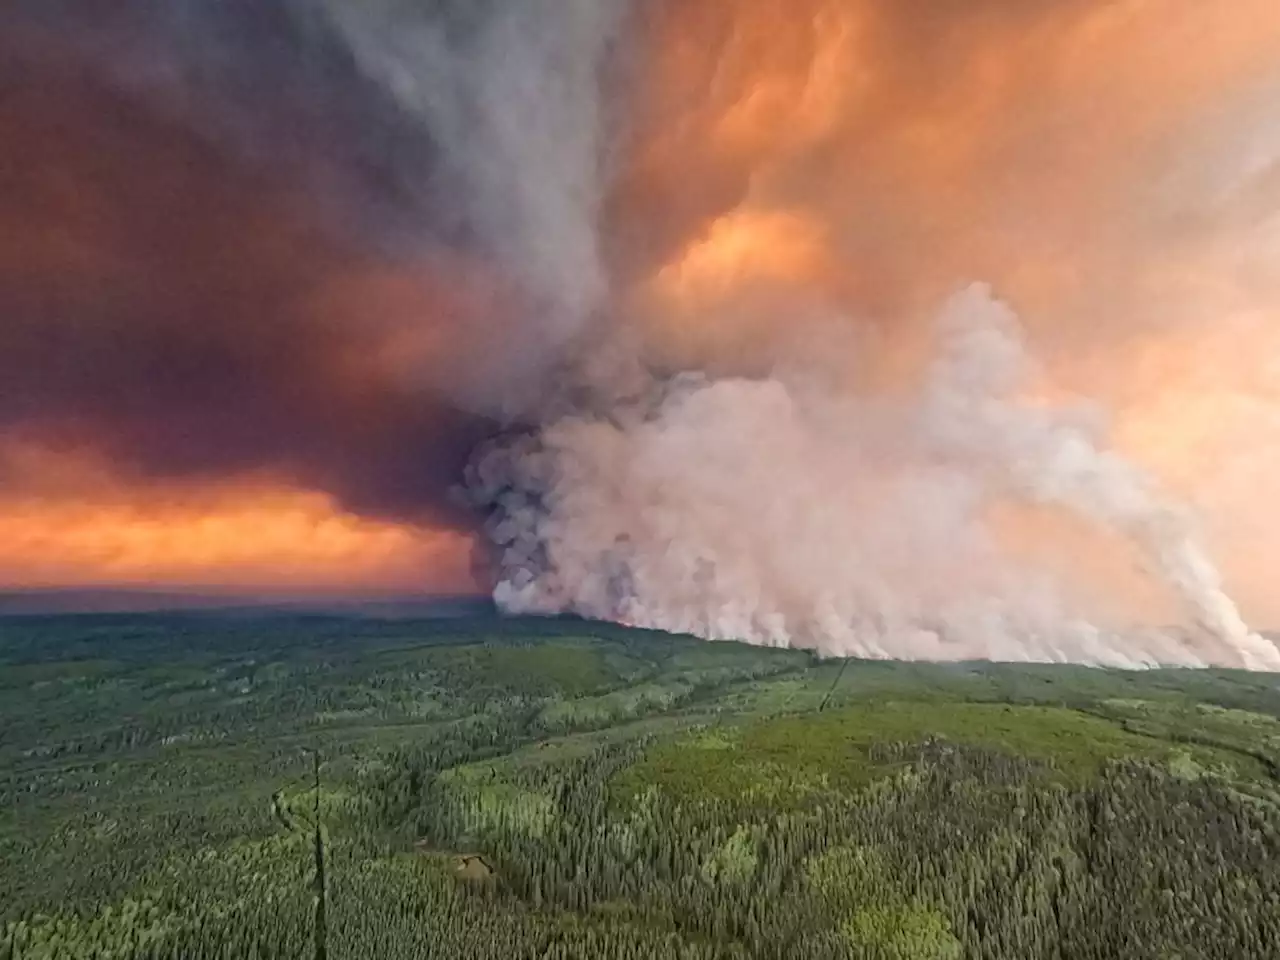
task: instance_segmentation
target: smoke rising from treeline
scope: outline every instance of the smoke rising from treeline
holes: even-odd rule
[[[656,384],[642,404],[625,403],[602,415],[569,416],[481,455],[470,469],[471,490],[496,511],[488,533],[501,550],[497,602],[517,613],[571,612],[653,628],[867,657],[1085,661],[1122,665],[1223,663],[1265,670],[1278,666],[1276,647],[1248,630],[1185,522],[1160,499],[1141,472],[1111,451],[1080,412],[1027,405],[1017,397],[1024,361],[1013,314],[980,286],[957,295],[940,314],[938,357],[920,391],[890,403],[832,390],[802,375],[762,379],[690,377]],[[1143,551],[1152,575],[1170,585],[1194,616],[1202,637],[1188,645],[1183,634],[1101,625],[1044,575],[1001,546],[989,510],[1001,501],[1063,509],[1132,541]]]

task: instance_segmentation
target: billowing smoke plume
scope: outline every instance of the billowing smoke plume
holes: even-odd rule
[[[506,610],[576,613],[723,637],[875,656],[1204,663],[1280,668],[1280,652],[1247,628],[1197,538],[1194,518],[1156,481],[1200,465],[1231,376],[1205,374],[1195,357],[1280,348],[1264,321],[1280,293],[1264,266],[1273,244],[1280,147],[1273,134],[1280,19],[1263,0],[1137,0],[1133,3],[893,0],[200,0],[119,3],[90,14],[75,3],[20,1],[5,16],[0,131],[12,155],[0,169],[0,219],[26,229],[0,252],[0,470],[6,443],[90,450],[117,472],[149,483],[261,475],[327,494],[353,513],[472,531],[492,548],[486,577]],[[1169,610],[1171,597],[1188,627],[1156,629]]]
[[[869,400],[796,375],[762,379],[688,377],[655,384],[643,402],[560,419],[537,434],[486,452],[472,465],[472,490],[498,510],[489,533],[502,550],[497,602],[513,612],[573,612],[662,629],[870,657],[1082,660],[1126,664],[1219,662],[1269,670],[1280,665],[1275,646],[1249,632],[1177,512],[1160,502],[1140,472],[1105,447],[1080,413],[1027,404],[1018,394],[1025,361],[1012,314],[979,286],[952,298],[939,317],[939,356],[919,391],[893,402]],[[1123,636],[1098,626],[997,542],[989,517],[993,503],[1008,500],[1066,508],[1138,542],[1157,575],[1175,588],[1217,647],[1183,647],[1173,635],[1148,630]]]
[[[1185,517],[1138,468],[1108,446],[1105,427],[1090,411],[1039,396],[1047,381],[1030,368],[1011,311],[976,287],[951,299],[930,324],[919,322],[972,274],[993,276],[1035,311],[1070,325],[1053,358],[1060,373],[1064,339],[1090,353],[1150,324],[1125,318],[1143,282],[1123,283],[1116,264],[1129,263],[1134,276],[1164,272],[1223,228],[1213,215],[1190,232],[1182,205],[1200,203],[1175,187],[1143,195],[1143,178],[1172,181],[1215,151],[1169,152],[1207,87],[1269,88],[1275,74],[1251,69],[1280,36],[1249,37],[1185,4],[1162,15],[1142,3],[1121,14],[1090,4],[753,3],[656,4],[641,24],[653,44],[654,77],[637,99],[637,144],[610,206],[615,300],[627,313],[626,343],[646,359],[653,378],[627,378],[617,391],[478,455],[470,473],[472,494],[495,511],[488,527],[501,571],[495,597],[511,611],[575,612],[701,634],[880,656],[1080,659],[1095,662],[1217,662],[1274,669],[1280,662],[1276,647],[1248,630]],[[1061,570],[1038,564],[1020,540],[1044,518],[1096,531],[1087,548],[1132,556],[1195,624],[1189,631],[1144,630]],[[1132,69],[1134,39],[1153,29],[1164,39],[1201,31],[1234,55],[1192,60],[1173,81]],[[1176,305],[1184,318],[1231,308],[1199,293]],[[1112,105],[1094,100],[1110,77]]]

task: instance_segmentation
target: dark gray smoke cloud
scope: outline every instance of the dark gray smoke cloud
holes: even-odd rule
[[[607,4],[363,3],[179,0],[173,3],[19,3],[0,14],[0,223],[0,436],[94,449],[124,470],[157,478],[225,475],[262,469],[329,492],[358,512],[467,524],[447,495],[476,441],[527,409],[566,342],[587,322],[603,288],[592,229],[599,189],[596,61],[613,28]]]

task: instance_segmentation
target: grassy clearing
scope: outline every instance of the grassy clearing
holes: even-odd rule
[[[616,679],[598,649],[566,643],[552,643],[544,645],[513,647],[474,647],[457,649],[441,659],[441,666],[453,683],[468,686],[481,685],[516,691],[529,696],[559,695],[577,697],[598,692],[614,683]]]
[[[693,686],[681,679],[662,682],[645,683],[599,696],[552,702],[539,715],[539,722],[543,729],[549,732],[569,731],[578,728],[603,727],[635,719],[643,715],[667,711],[687,700],[694,692]]]
[[[850,706],[818,714],[786,717],[713,731],[653,747],[640,762],[619,774],[614,783],[615,799],[632,798],[653,784],[676,798],[693,801],[766,799],[774,803],[793,804],[815,793],[855,790],[893,771],[894,765],[871,760],[871,748],[878,744],[917,743],[930,738],[1017,755],[1046,763],[1063,782],[1082,782],[1095,774],[1105,761],[1128,757],[1155,760],[1174,758],[1173,743],[1129,731],[1114,723],[1078,711],[1056,707],[948,702],[896,702]],[[1175,753],[1203,768],[1249,765],[1249,759],[1208,747],[1183,745]]]
[[[813,711],[818,708],[831,690],[839,672],[838,662],[813,668],[800,675],[790,675],[775,679],[765,679],[734,687],[715,702],[718,708],[738,713],[762,716]]]
[[[449,787],[449,802],[456,806],[463,830],[467,835],[479,837],[499,831],[533,837],[542,837],[550,827],[555,817],[555,806],[550,797],[505,780],[484,763],[451,769],[441,775],[441,782]]]
[[[805,876],[808,887],[836,920],[841,937],[860,954],[905,960],[949,960],[963,956],[962,944],[955,937],[945,914],[930,906],[907,898],[900,889],[880,850],[874,847],[837,846],[812,859],[806,866]]]
[[[963,955],[963,947],[953,934],[945,915],[938,911],[918,906],[902,906],[893,908],[870,907],[858,910],[841,927],[841,933],[855,949],[896,960],[959,960]]]
[[[752,830],[741,826],[713,854],[704,861],[701,873],[708,882],[729,885],[745,883],[755,875],[758,865],[756,846],[757,842]]]
[[[1268,714],[1222,707],[1212,704],[1132,699],[1111,699],[1098,704],[1099,711],[1114,718],[1130,731],[1170,740],[1194,744],[1198,752],[1198,759],[1212,766],[1228,765],[1255,779],[1268,779],[1267,765],[1280,769],[1280,721]]]

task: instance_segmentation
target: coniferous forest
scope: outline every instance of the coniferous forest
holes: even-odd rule
[[[753,960],[757,958],[1247,960],[1280,958],[1280,676],[1227,671],[1120,671],[1061,666],[846,661],[564,620],[366,620],[336,617],[180,615],[11,618],[0,622],[0,959],[408,958]]]

